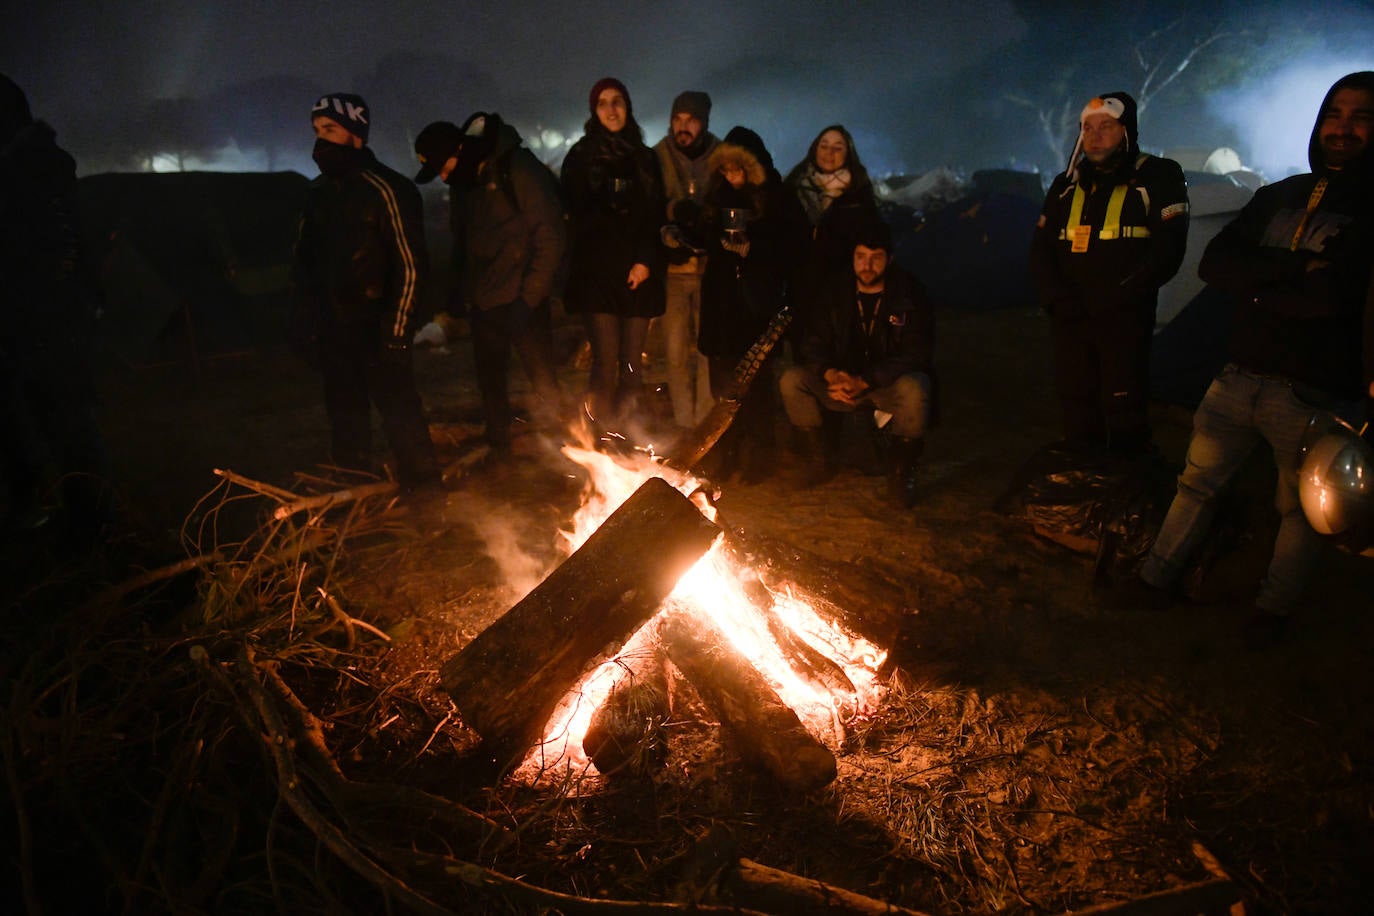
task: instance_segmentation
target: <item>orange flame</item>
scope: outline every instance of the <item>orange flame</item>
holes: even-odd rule
[[[792,587],[766,590],[772,607],[762,610],[744,588],[750,572],[736,568],[720,540],[680,579],[663,608],[684,610],[710,620],[757,669],[816,738],[836,750],[844,736],[844,721],[874,708],[883,696],[876,674],[887,653],[817,612],[814,599]],[[633,635],[618,655],[595,668],[565,697],[547,724],[542,741],[532,750],[516,774],[529,780],[553,773],[591,774],[595,768],[581,744],[595,711],[638,660],[653,654],[653,620]],[[574,517],[571,531],[560,532],[570,555],[646,480],[657,475],[688,496],[700,488],[702,481],[657,462],[652,455],[617,458],[589,449],[566,445],[562,452],[590,473],[581,507]],[[793,668],[769,628],[769,615],[844,673],[839,686],[819,683]]]

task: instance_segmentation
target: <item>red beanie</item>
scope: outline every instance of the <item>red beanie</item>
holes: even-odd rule
[[[633,112],[629,93],[624,84],[617,79],[610,77],[604,77],[596,82],[590,91],[589,104],[590,113],[595,117],[598,98],[605,89],[614,89],[620,92],[625,99],[627,114],[632,116]]]

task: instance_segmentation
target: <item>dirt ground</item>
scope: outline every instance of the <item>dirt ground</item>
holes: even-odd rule
[[[1118,903],[1226,875],[1238,886],[1249,912],[1363,912],[1374,884],[1374,673],[1370,669],[1372,560],[1331,551],[1287,643],[1256,653],[1243,648],[1239,630],[1268,548],[1263,492],[1238,547],[1221,562],[1198,600],[1160,613],[1125,612],[1092,586],[1092,558],[1047,541],[993,507],[1023,461],[1057,436],[1044,319],[1030,311],[938,316],[944,416],[924,455],[920,500],[910,512],[886,504],[881,479],[847,470],[820,488],[799,494],[777,482],[724,481],[719,506],[728,525],[751,537],[791,547],[797,568],[840,584],[856,617],[891,637],[891,693],[875,714],[850,725],[834,784],[806,796],[790,796],[750,769],[709,723],[678,722],[662,769],[646,777],[592,781],[575,792],[491,782],[475,763],[474,738],[439,685],[437,668],[517,600],[556,559],[555,534],[578,504],[577,470],[533,435],[518,439],[516,467],[472,473],[457,490],[366,517],[367,534],[333,555],[330,586],[350,615],[390,634],[387,648],[349,631],[347,663],[289,650],[267,625],[210,613],[222,573],[174,584],[93,624],[82,619],[88,596],[150,568],[248,538],[274,503],[238,489],[226,499],[216,467],[280,487],[300,487],[295,471],[318,471],[328,440],[317,380],[310,371],[274,349],[204,362],[198,379],[184,365],[103,368],[104,421],[119,490],[120,532],[100,557],[77,569],[52,564],[38,542],[8,546],[5,628],[18,636],[4,656],[10,861],[25,873],[23,903],[56,912],[74,899],[114,910],[381,912],[388,901],[326,842],[312,846],[256,761],[253,736],[186,671],[188,641],[210,649],[246,639],[327,725],[324,742],[349,778],[408,784],[490,814],[522,838],[478,863],[549,889],[590,898],[726,903],[701,850],[726,835],[733,854],[926,913],[1059,913]],[[466,340],[418,354],[418,374],[437,437],[451,458],[478,429]],[[454,912],[558,912],[544,908],[455,888]],[[153,703],[114,702],[130,681],[176,671]],[[1188,430],[1164,414],[1157,434],[1168,461],[1180,462]],[[114,632],[128,663],[101,662],[93,632]],[[76,892],[65,877],[77,858],[97,891]],[[202,853],[178,872],[173,849],[187,839]],[[124,774],[114,726],[135,730],[120,735],[140,774]],[[297,612],[289,582],[271,613]],[[578,388],[584,374],[570,361],[563,380]],[[233,822],[231,840],[210,825]]]

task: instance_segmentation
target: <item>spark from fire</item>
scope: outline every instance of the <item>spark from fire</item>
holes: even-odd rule
[[[683,610],[711,621],[758,670],[816,738],[836,750],[843,740],[845,720],[874,709],[884,693],[876,674],[887,652],[841,627],[816,609],[817,601],[791,585],[767,587],[749,570],[740,568],[720,539],[680,580],[660,611]],[[532,781],[551,774],[592,773],[595,767],[581,744],[596,711],[615,687],[653,654],[657,616],[638,630],[614,657],[595,668],[564,698],[546,726],[542,742],[531,751],[516,775]],[[627,458],[569,445],[563,453],[589,472],[582,505],[572,521],[572,530],[560,532],[570,555],[647,479],[658,475],[689,497],[701,487],[702,481],[657,462],[650,454]],[[768,626],[770,617],[787,629],[789,639],[800,640],[844,674],[823,682],[795,669]],[[762,585],[751,594],[746,583]]]

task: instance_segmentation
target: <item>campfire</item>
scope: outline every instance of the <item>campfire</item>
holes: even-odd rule
[[[789,581],[772,581],[751,563],[749,552],[720,521],[705,481],[687,471],[728,426],[736,399],[722,398],[724,416],[711,417],[673,449],[680,462],[662,461],[647,452],[613,456],[587,447],[566,446],[563,453],[588,473],[583,502],[564,538],[569,554],[551,575],[441,668],[442,681],[464,718],[502,764],[520,762],[516,774],[532,779],[551,773],[614,771],[643,763],[645,746],[654,744],[653,723],[670,716],[667,683],[679,677],[691,685],[745,756],[789,788],[813,789],[832,781],[846,723],[874,708],[883,694],[877,673],[887,653],[846,627],[837,609]],[[746,387],[761,359],[746,357],[736,377]]]

